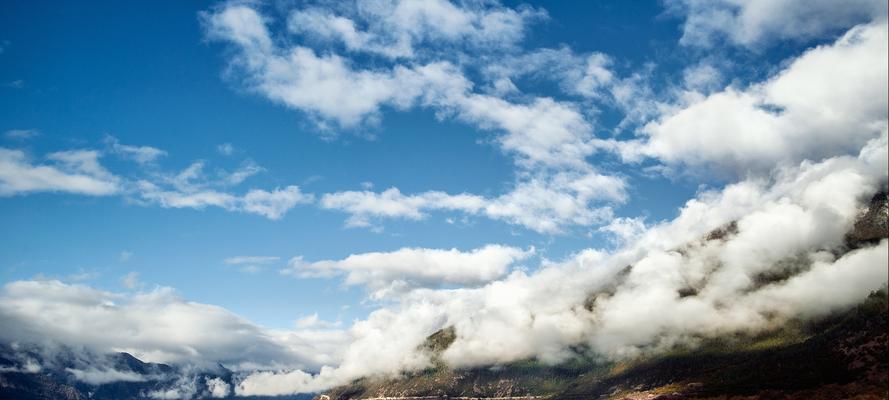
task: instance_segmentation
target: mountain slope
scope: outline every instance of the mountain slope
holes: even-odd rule
[[[577,348],[578,358],[559,365],[545,365],[532,359],[503,365],[463,369],[450,369],[435,356],[446,349],[456,336],[451,328],[430,335],[423,347],[433,355],[434,366],[424,371],[407,373],[398,377],[367,377],[328,391],[325,396],[338,400],[385,397],[433,396],[472,397],[539,396],[556,399],[746,398],[843,398],[878,399],[889,398],[888,368],[889,344],[886,291],[884,287],[855,308],[815,320],[792,320],[779,327],[753,335],[740,333],[716,338],[700,338],[695,348],[677,347],[666,353],[619,361],[610,361],[592,356],[583,348]],[[841,248],[833,249],[837,257],[854,250],[873,246],[889,236],[889,205],[886,192],[880,192],[863,209]],[[787,279],[800,268],[808,268],[799,260],[789,257],[786,265],[755,277],[755,290]],[[722,240],[737,233],[737,225],[731,223],[704,236],[702,242]],[[593,309],[599,296],[609,296],[607,289],[591,294],[583,306]],[[679,297],[696,296],[698,288],[690,287],[680,292]],[[688,248],[701,244],[690,243]]]

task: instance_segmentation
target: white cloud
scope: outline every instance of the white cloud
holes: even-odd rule
[[[853,305],[888,281],[887,242],[847,252],[842,243],[864,200],[887,187],[887,24],[875,23],[855,28],[835,43],[811,49],[766,82],[709,93],[720,79],[704,63],[685,70],[679,105],[653,102],[644,72],[618,79],[607,56],[586,55],[557,73],[564,91],[591,99],[606,93],[635,122],[660,114],[635,142],[608,142],[627,157],[649,155],[670,166],[684,165],[742,178],[718,190],[701,191],[684,206],[676,219],[647,226],[639,219],[614,219],[607,204],[624,202],[628,196],[624,179],[594,172],[585,160],[601,144],[580,105],[547,98],[521,97],[507,72],[491,92],[477,93],[456,62],[427,62],[413,45],[429,38],[410,36],[409,47],[392,47],[418,61],[370,70],[356,69],[349,58],[300,46],[285,49],[274,42],[263,17],[246,5],[229,5],[205,15],[209,36],[238,45],[234,66],[244,69],[246,85],[275,101],[349,127],[373,121],[383,108],[429,107],[443,118],[451,117],[499,132],[497,143],[516,158],[518,168],[514,188],[496,197],[431,191],[403,195],[399,190],[333,192],[321,198],[321,207],[348,212],[350,226],[370,225],[377,218],[422,219],[435,210],[483,216],[545,232],[609,222],[602,229],[627,243],[613,252],[585,249],[561,261],[544,260],[534,272],[508,270],[517,261],[530,256],[530,250],[495,245],[469,251],[415,248],[357,254],[342,259],[307,262],[297,257],[285,272],[298,275],[343,275],[346,283],[368,286],[371,296],[391,300],[346,330],[324,330],[316,314],[299,320],[295,331],[267,331],[219,307],[185,301],[165,290],[125,295],[51,281],[7,283],[0,294],[1,339],[27,340],[38,335],[91,348],[129,351],[149,361],[223,362],[243,370],[263,369],[246,375],[232,390],[239,395],[274,395],[315,391],[371,374],[391,375],[429,366],[429,355],[418,350],[428,334],[452,325],[458,337],[442,356],[452,366],[481,366],[534,358],[546,362],[562,362],[584,346],[605,357],[621,358],[668,349],[677,343],[694,344],[695,338],[767,330],[791,318],[815,317]],[[296,204],[312,200],[295,186],[271,192],[254,190],[241,197],[215,189],[218,185],[204,180],[200,161],[178,174],[140,182],[137,192],[146,201],[168,207],[216,207],[277,217]],[[290,21],[290,29],[317,36],[312,40],[339,40],[350,51],[376,52],[372,29],[332,10],[301,9]],[[417,26],[425,35],[466,36],[448,4],[430,1],[413,7],[441,6],[439,26],[429,29],[426,9],[416,8],[403,26]],[[60,167],[83,174],[102,173],[93,155],[63,154],[51,157]],[[232,264],[250,265],[264,259],[230,258]],[[726,230],[720,238],[701,240],[719,227]],[[732,40],[756,44],[758,33]],[[788,279],[768,281],[763,274],[787,274]],[[825,25],[793,38],[825,33]],[[769,24],[758,22],[749,25],[769,33]],[[520,97],[520,103],[496,95]]]
[[[272,256],[238,256],[225,259],[223,263],[230,265],[253,264],[266,264],[275,262],[281,259],[280,257]]]
[[[243,199],[243,209],[247,212],[258,214],[273,220],[281,218],[287,211],[298,204],[304,204],[313,202],[313,195],[301,193],[297,186],[289,186],[283,189],[277,188],[270,192],[265,190],[255,189],[248,192]]]
[[[719,68],[708,62],[703,62],[689,66],[683,70],[683,80],[686,88],[700,92],[707,93],[717,88],[722,83],[723,75]]]
[[[214,366],[219,362],[234,370],[283,367],[315,370],[323,364],[336,363],[338,350],[347,338],[335,331],[325,331],[326,335],[313,331],[270,331],[253,324],[220,307],[182,300],[168,288],[125,295],[102,291],[79,285],[70,285],[55,281],[17,281],[5,284],[0,291],[0,320],[4,326],[0,338],[7,342],[55,344],[86,348],[99,354],[110,351],[122,351],[130,353],[143,361],[192,365],[200,367]],[[307,343],[316,343],[310,349]]]
[[[235,257],[231,257],[224,260],[224,264],[239,266],[240,271],[250,274],[255,274],[260,272],[269,264],[275,263],[280,260],[280,257],[272,256],[239,256]]]
[[[321,53],[304,46],[281,48],[272,41],[265,19],[254,9],[243,5],[230,5],[205,16],[208,37],[235,44],[238,51],[231,63],[244,74],[244,84],[272,100],[302,111],[322,120],[332,120],[347,128],[378,120],[382,107],[404,109],[420,104],[434,109],[442,115],[451,115],[484,128],[506,133],[496,139],[503,149],[517,156],[519,163],[530,167],[535,165],[580,168],[585,166],[584,158],[593,152],[591,126],[575,105],[546,98],[535,98],[523,104],[510,102],[500,98],[471,92],[472,84],[452,62],[440,60],[423,65],[408,64],[376,69],[355,69],[350,60],[333,53]],[[607,61],[602,54],[589,56],[590,61],[583,85],[594,86],[591,80],[608,80]]]
[[[271,190],[251,189],[241,196],[220,190],[228,186],[241,184],[246,178],[264,169],[249,160],[233,173],[225,173],[217,180],[208,180],[203,172],[204,161],[195,161],[177,174],[158,173],[154,167],[144,178],[122,177],[112,174],[99,163],[100,152],[93,150],[73,150],[50,153],[44,157],[50,162],[46,164],[35,164],[20,150],[0,148],[0,196],[22,195],[37,192],[65,192],[98,196],[119,194],[139,204],[156,204],[166,208],[196,208],[217,207],[231,211],[239,211],[261,215],[272,220],[279,219],[295,205],[314,202],[314,195],[302,193],[296,185]],[[136,148],[121,145],[111,136],[106,139],[114,151],[122,152],[142,163],[150,162],[160,154],[142,147]]]
[[[228,156],[233,154],[235,150],[234,146],[230,143],[222,143],[217,146],[217,150],[220,154]]]
[[[414,219],[420,219],[425,218],[424,210],[429,209],[462,210],[478,210],[484,201],[480,197],[466,194],[452,195],[441,192],[427,192],[417,195],[405,196],[396,188],[391,188],[379,193],[367,191],[350,191],[325,194],[320,201],[322,208],[344,210],[353,215],[348,219],[347,226],[356,227],[364,227],[369,226],[371,217],[391,217]]]
[[[128,382],[141,382],[146,380],[146,377],[138,373],[130,371],[119,371],[111,369],[100,369],[92,368],[84,370],[68,368],[65,370],[72,374],[78,380],[93,385],[100,385],[112,382],[117,382],[121,381]]]
[[[525,251],[507,248],[485,255],[485,248],[471,252],[419,249],[363,254],[338,260],[299,264],[298,268],[340,272],[362,285],[407,278],[420,282],[477,282],[477,287],[441,288],[407,287],[399,296],[344,331],[316,330],[273,331],[262,329],[221,308],[179,299],[167,289],[127,296],[54,281],[9,282],[0,292],[0,339],[26,341],[38,337],[99,350],[127,351],[145,360],[160,362],[222,362],[239,370],[264,370],[246,374],[233,390],[238,395],[263,394],[269,395],[316,391],[370,374],[392,375],[429,366],[429,354],[418,350],[428,335],[446,326],[454,326],[457,338],[441,357],[455,367],[498,364],[531,358],[554,363],[573,356],[577,347],[587,345],[598,354],[618,358],[662,351],[678,343],[694,345],[694,338],[767,330],[788,319],[815,317],[856,304],[888,281],[887,241],[843,254],[844,235],[859,214],[858,207],[877,191],[886,189],[889,178],[889,134],[869,141],[856,156],[838,156],[819,162],[804,162],[776,170],[770,180],[747,179],[718,190],[701,192],[684,206],[676,220],[652,225],[628,245],[611,253],[586,249],[562,261],[544,261],[535,272],[514,271],[508,274],[495,266],[508,265]],[[733,221],[736,228],[710,240],[701,240],[711,232]],[[785,280],[763,281],[760,276],[779,273],[790,276]]]
[[[668,5],[673,11],[686,16],[680,43],[687,45],[712,46],[723,38],[734,44],[750,47],[769,45],[768,41],[789,40],[802,40],[821,37],[857,24],[887,18],[887,5],[885,1],[877,0],[850,0],[841,2],[828,0],[791,0],[781,1],[759,0],[746,1],[736,0],[672,0]]]
[[[628,218],[628,216],[614,219],[606,225],[598,228],[598,231],[607,233],[613,236],[613,242],[620,245],[625,245],[629,244],[645,232],[647,228],[644,221],[645,217]]]
[[[13,129],[11,130],[7,130],[4,134],[5,137],[9,139],[21,140],[25,140],[33,138],[41,135],[40,131],[33,129]]]
[[[215,206],[230,210],[235,209],[235,204],[238,198],[230,194],[211,190],[187,192],[182,192],[174,190],[164,190],[153,183],[145,180],[137,181],[138,194],[143,201],[157,204],[165,208],[193,208],[200,209],[210,206]]]
[[[553,100],[549,98],[539,98],[528,104],[517,104],[492,96],[460,93],[446,98],[439,104],[443,109],[454,108],[461,119],[478,124],[481,128],[500,130],[508,132],[497,139],[503,149],[518,156],[518,162],[526,167],[543,166],[564,166],[583,169],[586,164],[585,158],[593,153],[591,126],[580,111],[572,104]]]
[[[236,170],[230,173],[221,170],[217,179],[209,179],[204,172],[205,161],[201,160],[195,161],[177,173],[167,173],[155,172],[143,179],[136,180],[130,183],[128,193],[129,199],[142,204],[155,204],[165,208],[186,208],[203,209],[209,207],[216,207],[231,211],[238,211],[260,215],[273,220],[279,219],[296,205],[314,202],[313,195],[301,192],[298,186],[288,186],[271,190],[252,189],[241,195],[228,192],[228,187],[242,184],[247,178],[265,170],[249,158]]]
[[[240,5],[230,5],[214,13],[204,15],[209,37],[234,42],[239,46],[240,56],[234,62],[236,66],[245,70],[249,86],[273,100],[288,106],[334,119],[344,126],[354,126],[377,113],[381,104],[391,102],[397,97],[396,86],[393,76],[384,72],[364,71],[355,71],[350,68],[347,61],[336,55],[318,55],[311,49],[298,46],[283,52],[273,44],[263,18],[251,7]]]
[[[167,155],[166,151],[150,146],[134,146],[121,144],[117,138],[106,134],[105,141],[106,145],[110,147],[110,152],[131,159],[140,164],[146,164],[155,162],[160,157]]]
[[[319,317],[318,313],[313,313],[313,314],[297,319],[295,323],[296,328],[301,329],[327,329],[339,327],[341,325],[341,321],[331,322],[323,320]]]
[[[312,375],[301,370],[293,370],[291,371],[262,371],[251,374],[238,383],[235,389],[235,393],[240,396],[279,396],[302,392],[303,394],[326,389],[327,385],[317,383],[315,378]]]
[[[134,254],[133,252],[126,250],[120,252],[119,257],[119,261],[123,262],[127,262]]]
[[[231,388],[229,384],[219,378],[214,378],[206,380],[207,389],[210,394],[211,398],[225,398],[229,396],[231,392]]]
[[[43,368],[40,363],[35,360],[29,356],[21,357],[21,355],[13,354],[13,356],[19,356],[16,358],[22,358],[24,359],[15,360],[18,365],[8,366],[0,366],[0,373],[5,373],[9,372],[16,373],[36,373],[41,372]]]
[[[470,49],[492,50],[510,48],[522,39],[527,24],[546,17],[545,11],[524,7],[517,10],[501,6],[496,2],[455,4],[445,0],[434,0],[419,2],[398,0],[389,2],[358,2],[329,9],[311,6],[293,11],[288,18],[288,28],[292,33],[302,34],[317,41],[343,45],[348,51],[372,54],[388,58],[408,58],[421,57],[430,52],[441,53],[438,48],[458,43]]]
[[[263,372],[247,376],[235,391],[240,394],[278,394],[313,391],[370,374],[393,374],[429,366],[429,355],[417,350],[429,334],[445,326],[455,326],[457,338],[442,356],[452,367],[500,364],[530,358],[554,363],[576,355],[571,348],[588,344],[597,354],[619,358],[666,350],[678,343],[694,345],[694,338],[759,331],[779,325],[790,318],[810,318],[851,306],[888,282],[889,266],[885,257],[887,242],[836,256],[827,249],[842,250],[844,234],[859,213],[857,206],[887,184],[887,135],[869,142],[857,157],[839,156],[817,163],[805,162],[776,172],[774,181],[751,179],[726,186],[723,190],[703,192],[686,204],[678,218],[633,233],[636,240],[611,254],[587,249],[562,262],[545,261],[534,274],[518,271],[477,288],[441,289],[417,288],[403,292],[394,305],[375,311],[348,330],[354,339],[336,368],[323,368],[314,376],[301,371]],[[738,232],[702,242],[709,233],[734,221]],[[756,278],[764,273],[787,273],[791,278],[761,284]],[[682,297],[679,292],[693,289],[694,295]]]
[[[224,179],[228,185],[238,185],[240,184],[250,177],[258,173],[265,171],[266,170],[251,160],[249,160],[244,161],[240,167],[232,173],[225,175]]]
[[[543,48],[515,56],[506,57],[485,66],[483,70],[489,79],[514,79],[528,76],[538,79],[555,81],[559,84],[562,91],[568,94],[581,96],[589,98],[604,98],[610,90],[610,86],[618,79],[612,69],[614,61],[611,57],[603,53],[597,52],[586,54],[577,54],[568,47],[563,46],[557,49]]]
[[[641,148],[641,152],[658,158],[669,164],[680,164],[709,168],[714,172],[739,176],[770,171],[776,164],[798,162],[804,159],[818,160],[835,155],[854,153],[868,141],[887,130],[888,87],[887,74],[887,23],[877,23],[853,28],[833,44],[813,48],[794,60],[788,67],[769,80],[741,89],[731,87],[677,107],[642,129],[648,140]]]
[[[273,220],[280,219],[288,211],[296,205],[310,203],[314,200],[312,195],[302,193],[297,186],[289,186],[268,191],[260,189],[252,189],[242,196],[237,196],[232,194],[211,189],[197,189],[189,188],[185,191],[164,189],[149,181],[143,180],[137,182],[137,191],[140,201],[161,206],[165,208],[186,208],[203,209],[207,207],[218,207],[230,211],[238,211],[257,214]]]
[[[19,150],[0,148],[0,196],[7,196],[39,192],[64,192],[96,196],[101,196],[115,194],[120,190],[118,178],[103,168],[98,161],[100,154],[95,151],[80,150],[52,153],[46,156],[53,164],[33,164],[23,152]]]
[[[530,177],[520,182],[509,192],[497,197],[489,198],[468,194],[451,195],[443,192],[425,192],[413,195],[404,195],[396,188],[391,188],[379,193],[367,191],[350,191],[325,194],[320,201],[322,208],[343,210],[351,214],[346,226],[357,227],[370,226],[373,218],[405,218],[415,220],[425,218],[427,211],[458,211],[473,215],[483,215],[489,218],[525,227],[538,232],[549,233],[560,233],[569,225],[587,226],[611,219],[611,209],[606,206],[597,208],[594,204],[604,202],[620,203],[626,200],[626,183],[620,178],[591,172],[585,173],[560,172],[550,176]]]
[[[128,289],[133,290],[143,285],[141,283],[139,280],[139,273],[135,271],[131,271],[121,278],[121,283],[124,287]]]
[[[488,245],[470,251],[464,252],[454,249],[403,248],[392,252],[377,252],[354,254],[340,260],[328,260],[309,262],[299,257],[292,259],[287,269],[283,269],[281,273],[303,277],[332,276],[342,274],[346,274],[345,283],[351,285],[365,285],[373,292],[372,297],[381,298],[416,287],[438,287],[442,285],[478,285],[503,277],[515,262],[525,259],[534,253],[534,249],[524,250],[519,248],[497,245]]]
[[[179,400],[196,398],[195,397],[198,391],[197,383],[194,377],[185,376],[177,380],[171,387],[158,389],[149,391],[145,394],[148,398],[164,400]]]

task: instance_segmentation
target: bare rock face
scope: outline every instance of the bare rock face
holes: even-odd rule
[[[880,192],[875,195],[867,207],[862,211],[853,228],[847,235],[847,240],[853,244],[859,244],[877,241],[881,239],[889,237],[889,203],[886,192]]]

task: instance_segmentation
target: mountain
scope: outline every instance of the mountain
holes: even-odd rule
[[[509,397],[542,396],[549,399],[654,399],[714,398],[725,399],[759,398],[782,399],[886,399],[889,386],[889,305],[886,289],[873,293],[856,308],[817,322],[789,327],[763,335],[750,337],[736,336],[711,341],[695,349],[678,349],[667,355],[617,362],[581,358],[562,365],[547,366],[530,360],[496,367],[456,370],[440,367],[397,378],[365,378],[324,393],[332,400],[339,400],[384,397]]]
[[[38,347],[22,348],[18,346],[2,345],[0,349],[0,400],[51,400],[60,399],[71,400],[92,399],[97,400],[211,398],[234,398],[231,388],[234,388],[235,376],[231,371],[220,365],[204,368],[199,371],[187,370],[164,364],[146,363],[127,353],[123,352],[101,355],[64,348],[49,350]],[[311,394],[275,397],[282,400],[305,400],[313,398]],[[266,397],[249,397],[249,399],[262,400]]]
[[[577,348],[578,357],[562,364],[548,365],[532,360],[464,369],[451,369],[436,357],[456,339],[454,328],[446,328],[428,337],[422,348],[432,355],[434,366],[424,371],[407,373],[398,377],[366,377],[325,392],[319,399],[342,400],[350,399],[427,397],[432,398],[484,398],[499,397],[563,399],[744,399],[758,398],[779,399],[888,399],[889,395],[889,313],[886,287],[870,295],[855,308],[814,320],[794,320],[777,329],[756,334],[740,334],[702,340],[695,348],[677,347],[666,353],[616,361],[595,357],[583,348]],[[834,250],[838,256],[859,248],[873,246],[889,236],[889,203],[884,192],[876,195],[863,209],[841,248]],[[737,224],[731,223],[706,235],[701,241],[722,240],[737,233]],[[787,279],[788,274],[772,273],[756,277],[756,284],[762,286]],[[592,310],[600,293],[591,293],[584,306]],[[690,287],[681,291],[680,296],[695,296],[698,289]]]
[[[449,368],[439,355],[456,341],[457,331],[451,326],[429,336],[419,349],[430,354],[434,364],[426,370],[406,373],[397,377],[364,377],[316,396],[309,394],[251,399],[347,400],[385,397],[474,398],[619,399],[785,399],[889,399],[889,303],[886,288],[873,292],[859,306],[813,320],[793,320],[778,328],[756,334],[736,334],[713,338],[701,338],[696,347],[676,346],[668,351],[631,359],[609,360],[578,345],[575,358],[553,366],[532,359],[503,364],[461,369]],[[232,398],[238,376],[221,365],[196,368],[144,362],[127,353],[97,354],[81,349],[0,344],[0,400],[88,399],[107,400],[162,398]],[[863,209],[840,249],[833,249],[838,256],[860,248],[872,246],[889,236],[889,203],[886,192],[877,194]],[[704,236],[701,242],[718,241],[737,234],[738,225],[731,223]],[[755,278],[757,286],[789,279],[787,274],[765,273]],[[608,295],[606,290],[590,294],[583,306],[593,310],[600,295]],[[695,296],[698,288],[690,287],[681,290],[679,296]],[[683,252],[701,243],[691,243],[675,251]],[[794,271],[792,264],[780,271]]]

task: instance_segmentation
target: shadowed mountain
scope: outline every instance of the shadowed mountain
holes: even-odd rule
[[[98,355],[85,351],[76,352],[70,349],[54,349],[50,351],[36,347],[24,349],[18,346],[2,345],[0,349],[0,400],[48,400],[61,399],[70,400],[91,399],[104,400],[178,398],[232,398],[235,376],[231,371],[220,365],[203,369],[199,371],[184,370],[170,365],[144,362],[127,353],[118,353]],[[306,394],[273,398],[287,400],[308,399],[313,395]],[[224,392],[212,392],[214,385],[227,388]],[[255,400],[270,399],[267,397],[248,397]]]

